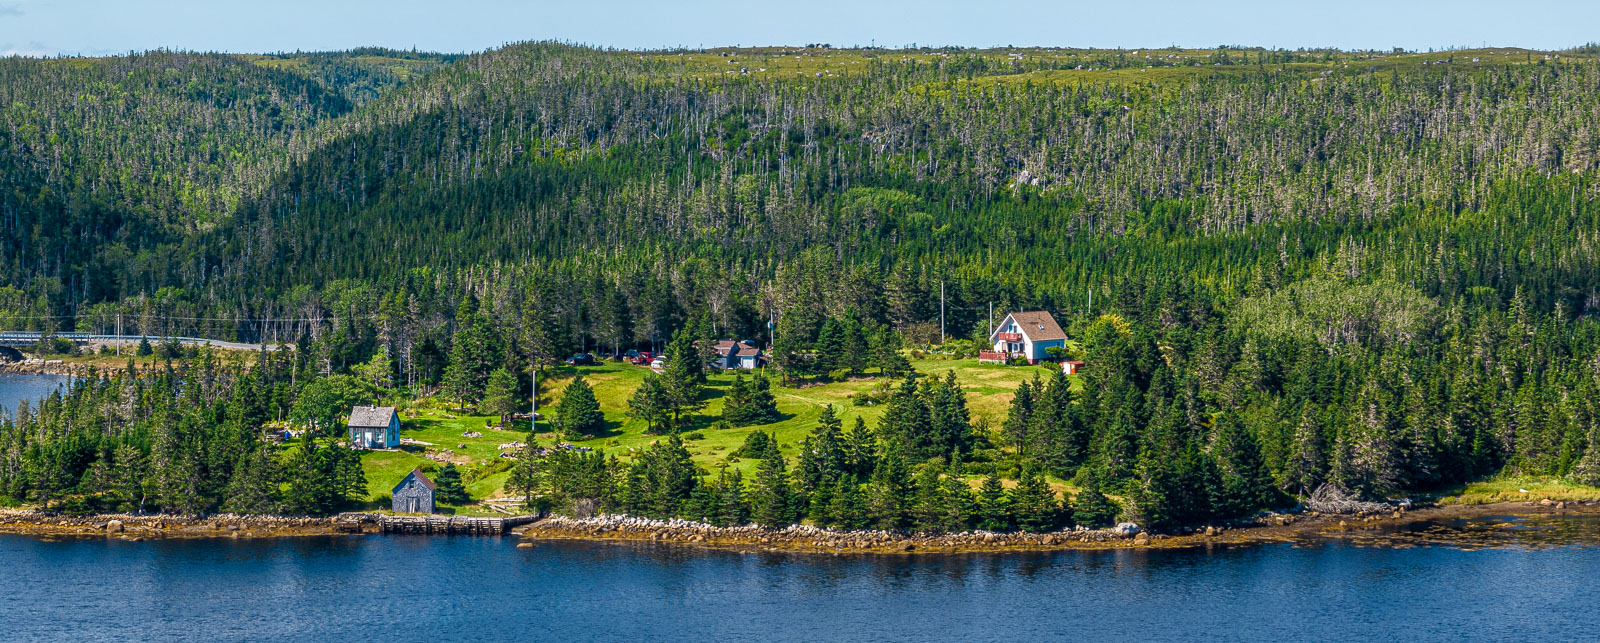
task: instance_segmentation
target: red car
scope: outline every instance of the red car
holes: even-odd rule
[[[653,361],[654,357],[653,353],[648,351],[641,351],[629,361],[636,365],[648,365]]]

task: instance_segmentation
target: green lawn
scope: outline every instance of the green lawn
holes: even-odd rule
[[[851,397],[876,387],[882,380],[874,378],[790,388],[774,384],[773,392],[783,419],[774,424],[722,429],[713,428],[722,411],[723,396],[734,378],[733,374],[711,374],[708,384],[708,405],[698,413],[684,433],[699,432],[705,437],[687,442],[695,461],[713,472],[725,465],[753,475],[755,462],[731,460],[728,454],[738,449],[748,434],[757,430],[775,432],[787,456],[797,454],[799,441],[812,431],[824,407],[830,403],[847,428],[860,416],[874,427],[883,412],[883,406],[855,406]],[[576,369],[593,386],[608,424],[607,435],[577,443],[606,451],[624,460],[661,436],[644,434],[645,424],[626,416],[627,400],[649,370],[642,367],[613,363]],[[1050,376],[1050,367],[980,365],[974,360],[940,360],[924,359],[911,362],[920,373],[941,376],[953,369],[966,392],[973,421],[985,417],[993,427],[1000,425],[1016,388],[1025,378]],[[543,412],[551,412],[575,370],[565,369],[541,380],[540,406]],[[541,442],[551,441],[552,435],[541,434]]]
[[[850,397],[876,387],[882,380],[874,378],[790,388],[774,384],[773,391],[784,419],[774,424],[722,429],[713,428],[721,414],[723,396],[735,376],[719,373],[710,375],[706,393],[707,406],[694,415],[684,433],[699,432],[704,437],[686,442],[696,462],[712,473],[727,465],[753,476],[756,462],[729,458],[750,433],[757,430],[776,433],[787,456],[796,455],[799,441],[812,431],[823,408],[830,403],[848,428],[860,416],[874,427],[883,411],[883,406],[855,406]],[[574,375],[581,374],[595,391],[608,425],[605,435],[577,442],[629,461],[638,450],[663,437],[645,434],[645,424],[626,415],[627,401],[648,371],[646,367],[609,362],[593,367],[551,369],[540,377],[539,411],[549,417]],[[435,449],[451,449],[467,461],[457,464],[460,469],[498,459],[498,445],[524,438],[528,427],[526,422],[517,422],[514,430],[504,431],[485,428],[487,417],[450,412],[443,401],[426,401],[421,404],[401,407],[402,437],[433,443]],[[1002,423],[1015,389],[1026,378],[1050,376],[1052,367],[981,365],[974,360],[912,360],[918,372],[940,377],[953,369],[965,390],[973,421],[983,418],[996,428]],[[363,454],[370,498],[386,498],[392,488],[414,468],[431,462],[423,457],[421,447],[408,446],[402,451],[376,451]],[[466,486],[474,500],[499,495],[509,474],[501,471]],[[553,433],[539,433],[539,442],[547,446],[557,441]],[[471,430],[484,434],[479,439],[461,436]],[[540,431],[548,430],[547,422],[540,422]],[[463,513],[483,513],[468,507]]]
[[[432,443],[431,449],[449,449],[462,458],[456,465],[464,475],[470,466],[496,461],[500,452],[498,445],[525,439],[528,426],[526,421],[518,423],[516,430],[500,430],[485,428],[486,417],[454,414],[442,408],[401,408],[402,437]],[[363,454],[363,466],[368,482],[369,499],[387,498],[393,488],[414,468],[430,465],[444,466],[423,457],[424,447],[408,445],[397,451],[371,451]],[[467,485],[468,494],[475,500],[494,496],[503,486],[508,474],[502,471]],[[483,434],[476,438],[462,437],[463,432],[475,432]],[[460,513],[483,513],[463,511]]]

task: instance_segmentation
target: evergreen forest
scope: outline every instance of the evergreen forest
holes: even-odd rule
[[[0,422],[0,495],[69,510],[326,514],[372,501],[360,454],[335,443],[350,404],[429,398],[511,423],[542,377],[572,379],[537,431],[572,439],[604,433],[603,403],[615,403],[659,439],[638,454],[558,448],[531,435],[506,475],[505,490],[571,513],[609,512],[774,526],[803,522],[844,528],[1042,530],[1130,521],[1167,531],[1287,508],[1324,486],[1369,499],[1399,498],[1501,477],[1600,486],[1600,57],[1593,46],[1561,51],[1482,49],[1439,52],[1166,48],[1142,50],[780,47],[628,51],[533,41],[464,56],[383,49],[251,55],[156,51],[109,58],[0,58],[0,330],[198,337],[294,347],[229,358],[162,345],[163,369],[111,369]],[[971,381],[912,366],[910,354],[971,361],[1005,311],[1048,310],[1066,331],[1078,374],[1029,370],[992,420],[969,411]],[[816,383],[873,379],[876,422],[842,422],[828,406],[802,441],[784,443],[761,428],[780,420],[773,396]],[[609,401],[562,361],[578,352],[616,354],[647,349],[668,358],[622,400]],[[709,419],[706,380],[716,340],[751,339],[771,359],[766,371],[737,379]],[[749,430],[740,454],[754,469],[714,470],[692,460],[681,433]],[[262,427],[282,421],[309,429],[284,445],[265,440]]]

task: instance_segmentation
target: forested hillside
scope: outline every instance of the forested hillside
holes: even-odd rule
[[[415,392],[443,384],[470,403],[482,399],[490,371],[518,374],[583,349],[655,348],[691,326],[695,337],[773,338],[785,380],[829,377],[830,333],[849,325],[878,346],[938,343],[941,303],[951,337],[986,336],[989,310],[1048,309],[1081,341],[1088,364],[1079,393],[1041,383],[1016,399],[1051,401],[1015,411],[995,443],[1061,478],[1122,495],[1155,525],[1243,513],[1327,483],[1377,496],[1501,474],[1600,477],[1596,399],[1600,378],[1600,64],[1586,51],[1475,50],[1440,53],[1220,50],[836,50],[826,47],[630,52],[530,42],[461,58],[382,50],[259,57],[154,53],[114,59],[0,60],[0,217],[8,233],[0,249],[0,320],[12,328],[105,330],[120,313],[143,332],[297,342],[314,376],[347,373],[368,363]],[[917,433],[886,418],[881,436]]]

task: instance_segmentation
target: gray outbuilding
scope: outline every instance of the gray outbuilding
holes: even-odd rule
[[[418,469],[414,469],[392,490],[392,511],[399,513],[433,513],[435,504],[434,500],[436,489],[435,483]]]

